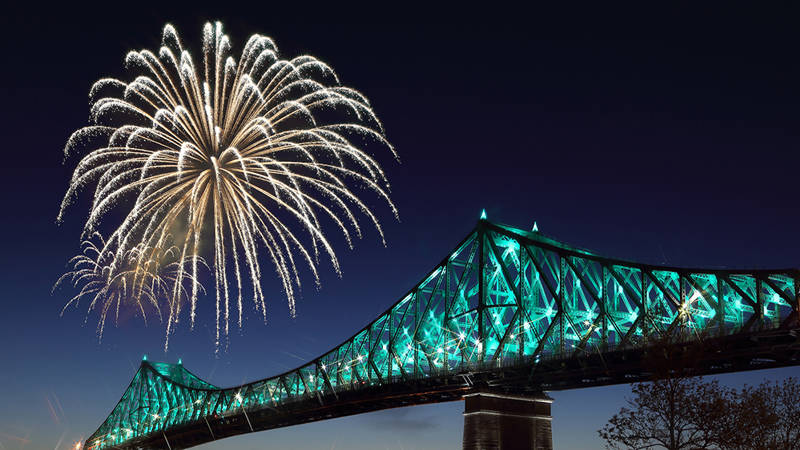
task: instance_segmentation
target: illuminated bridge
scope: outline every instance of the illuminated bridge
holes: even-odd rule
[[[709,374],[798,364],[798,270],[715,270],[672,268],[611,259],[555,241],[536,231],[528,232],[481,219],[474,230],[421,281],[380,316],[344,342],[301,367],[273,377],[230,388],[220,388],[196,377],[180,365],[144,361],[113,411],[83,445],[89,449],[184,448],[240,434],[395,407],[465,399],[464,448],[551,448],[549,402],[543,391],[632,382],[652,377],[647,349],[665,343],[692,356],[691,375]],[[521,445],[508,441],[509,426],[518,440],[528,440]]]

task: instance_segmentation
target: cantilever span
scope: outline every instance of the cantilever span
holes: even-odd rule
[[[397,406],[456,400],[484,385],[520,393],[637,381],[649,375],[641,363],[643,353],[654,342],[705,348],[703,355],[696,360],[695,373],[712,373],[799,364],[798,327],[799,270],[714,270],[671,268],[611,259],[555,241],[538,232],[529,232],[481,220],[473,231],[418,284],[380,316],[343,343],[295,370],[237,387],[221,389],[198,378],[181,366],[143,361],[122,398],[105,421],[85,442],[85,448],[183,448],[234,435]]]

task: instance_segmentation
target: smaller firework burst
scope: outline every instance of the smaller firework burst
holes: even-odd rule
[[[154,314],[160,321],[178,316],[183,302],[188,300],[194,291],[204,291],[198,279],[186,271],[186,265],[206,265],[201,258],[182,258],[179,249],[173,245],[166,248],[150,247],[140,244],[126,251],[114,250],[99,233],[94,233],[89,239],[82,241],[82,252],[70,260],[68,270],[55,282],[54,291],[59,285],[68,283],[80,291],[64,305],[61,314],[70,306],[78,307],[82,300],[89,302],[86,320],[92,311],[97,311],[99,315],[97,327],[98,338],[102,339],[107,319],[112,316],[116,325],[119,321],[120,311],[131,308],[143,318],[145,325]],[[167,320],[166,347],[171,332],[173,320]]]

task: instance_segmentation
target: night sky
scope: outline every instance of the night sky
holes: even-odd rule
[[[674,266],[744,268],[799,267],[797,173],[800,162],[800,79],[798,13],[790,10],[625,10],[523,11],[497,4],[495,11],[433,10],[398,3],[397,9],[379,9],[377,1],[372,6],[321,10],[304,4],[292,11],[267,5],[245,9],[127,7],[123,9],[5,11],[0,92],[3,153],[0,294],[0,450],[66,448],[95,430],[118,400],[145,354],[152,360],[177,362],[215,385],[230,386],[276,374],[313,359],[352,335],[407,292],[473,228],[483,207],[491,220],[529,230],[534,221],[551,237],[613,257]],[[341,238],[333,238],[344,271],[341,279],[323,264],[321,290],[308,277],[293,319],[270,270],[262,282],[269,301],[267,326],[251,309],[242,330],[231,333],[229,349],[215,356],[210,296],[193,333],[184,322],[164,354],[162,328],[131,319],[109,328],[100,344],[95,333],[96,316],[73,308],[58,316],[72,290],[50,290],[77,246],[88,204],[77,203],[60,227],[54,221],[76,159],[63,163],[62,149],[70,133],[88,122],[88,87],[101,76],[124,77],[123,58],[129,49],[157,48],[164,23],[174,23],[186,46],[198,51],[202,23],[220,18],[237,52],[252,32],[273,36],[285,57],[311,53],[334,67],[343,82],[367,95],[401,157],[399,164],[387,153],[377,155],[389,177],[401,221],[374,197],[369,201],[383,222],[388,246],[383,247],[373,229],[349,251]],[[386,411],[231,438],[203,448],[373,449],[461,449],[463,404],[459,402]],[[555,448],[600,448],[596,430],[623,405],[628,386],[552,392]],[[735,387],[799,373],[796,368],[725,375],[719,379]]]

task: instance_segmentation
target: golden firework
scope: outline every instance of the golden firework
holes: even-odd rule
[[[304,261],[318,284],[319,253],[325,253],[339,274],[337,257],[321,225],[327,216],[352,247],[351,234],[361,237],[358,212],[369,218],[384,239],[378,219],[351,185],[364,186],[384,199],[396,216],[397,212],[388,195],[388,184],[379,163],[365,151],[369,142],[378,143],[395,154],[366,98],[354,89],[342,86],[331,67],[309,55],[282,60],[272,39],[257,34],[249,38],[238,60],[231,55],[232,46],[220,23],[207,23],[203,30],[202,61],[199,68],[171,25],[164,26],[162,46],[156,54],[148,50],[130,51],[125,63],[139,74],[129,82],[107,78],[97,81],[90,90],[92,124],[73,133],[65,148],[66,155],[101,138],[103,144],[87,152],[79,162],[61,206],[59,221],[75,195],[90,184],[95,189],[83,235],[91,235],[110,211],[123,211],[123,219],[113,229],[99,254],[126,255],[129,249],[165,249],[173,243],[178,246],[177,264],[177,287],[187,272],[191,278],[189,297],[191,323],[193,327],[198,297],[198,259],[206,252],[211,263],[216,295],[216,343],[229,332],[230,312],[235,307],[241,327],[243,294],[249,290],[257,310],[266,318],[266,302],[261,286],[261,255],[265,252],[277,272],[292,315],[295,311],[295,289],[301,285],[296,259]],[[180,288],[173,288],[167,320],[168,331],[180,316]],[[139,251],[136,266],[147,264],[147,252]]]

